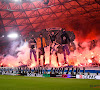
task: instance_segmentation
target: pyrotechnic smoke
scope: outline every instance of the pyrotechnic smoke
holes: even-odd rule
[[[25,65],[26,65],[28,60],[29,60],[29,49],[28,44],[29,43],[25,42],[20,41],[22,42],[18,41],[13,41],[11,45],[10,52],[8,55],[5,55],[7,56],[2,59],[2,63],[1,64],[5,66],[12,67],[14,67],[19,66],[24,64]],[[16,55],[15,56],[15,54],[16,54]]]
[[[66,30],[70,31],[70,30],[74,32],[75,35],[77,40],[78,40],[79,43],[79,41],[82,42],[87,41],[99,38],[100,36],[100,18],[95,17],[95,20],[91,20],[88,18],[80,18],[80,20],[78,16],[77,18],[72,20],[67,26],[66,24]]]
[[[72,51],[69,56],[67,55],[66,54],[67,60],[69,63],[69,65],[80,66],[88,66],[92,63],[100,63],[100,40],[98,37],[97,39],[93,41],[94,40],[90,41],[92,40],[89,41],[89,40],[82,42],[77,41],[77,38],[74,42],[76,47],[76,49],[73,53]],[[7,56],[2,59],[1,64],[2,65],[9,67],[15,67],[23,65],[29,65],[30,61],[29,59],[30,49],[28,45],[28,42],[21,42],[23,41],[19,42],[20,41],[16,42],[14,41],[11,45],[10,53],[11,51],[11,53],[7,55]],[[48,64],[49,64],[50,52],[49,53],[50,49],[50,46],[49,46],[45,48],[45,61],[46,59],[45,63]],[[53,53],[52,57],[51,55],[51,60],[52,66],[57,67],[58,65],[56,59],[55,53]],[[63,54],[58,53],[59,64],[62,65],[64,62]],[[31,57],[33,57],[32,59],[32,63],[31,61],[30,67],[32,67],[36,66],[35,59],[34,61],[34,56]],[[43,61],[42,56],[41,55],[41,65]],[[38,55],[38,51],[37,54]],[[36,57],[38,58],[38,56]]]
[[[97,41],[97,44],[96,41],[94,46],[93,42],[91,45],[91,42],[84,42],[80,44],[80,47],[77,42],[76,40],[75,43],[76,47],[77,45],[77,49],[76,49],[73,54],[72,52],[69,56],[69,62],[75,63],[73,64],[77,66],[80,65],[85,65],[89,66],[90,64],[90,59],[91,61],[91,62],[96,64],[99,63],[100,63],[100,41]]]

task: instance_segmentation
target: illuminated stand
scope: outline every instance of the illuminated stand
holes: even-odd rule
[[[99,72],[100,74],[99,66],[97,71],[96,69],[95,71],[95,68],[92,68],[92,70],[90,70],[91,68],[90,69],[85,67],[81,68],[77,67],[57,67],[59,68],[55,67],[51,68],[53,67],[40,67],[28,68],[27,65],[25,66],[17,67],[16,69],[12,68],[11,69],[7,68],[5,68],[5,67],[0,69],[0,73],[3,75],[24,75],[22,76],[26,75],[25,76],[42,77],[42,76],[47,77],[62,77],[67,78],[65,77],[70,78],[75,78],[77,74],[78,75],[83,75],[79,77],[83,77],[84,75],[84,78],[89,77],[87,76],[92,75],[94,77],[93,75],[98,75],[99,78]],[[7,37],[9,37],[11,39],[15,39],[19,37],[21,35],[16,34],[18,33],[13,32],[13,33],[7,35]],[[88,61],[91,63],[91,62],[90,58]]]

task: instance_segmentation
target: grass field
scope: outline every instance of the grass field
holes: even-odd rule
[[[16,76],[0,75],[0,90],[97,90],[95,89],[100,90],[100,80],[94,80],[78,79],[74,79],[58,78],[48,78],[32,77]]]

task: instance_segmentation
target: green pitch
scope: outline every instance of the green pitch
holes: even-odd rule
[[[96,90],[94,89],[100,90],[100,80],[94,80],[78,79],[74,79],[58,78],[48,78],[32,77],[16,76],[10,76],[4,75],[0,75],[0,90]]]

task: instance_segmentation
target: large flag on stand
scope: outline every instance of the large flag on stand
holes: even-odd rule
[[[56,38],[56,42],[60,44],[61,44],[61,37],[60,37],[62,33],[62,28],[58,27],[51,27],[53,28],[42,29],[42,30],[38,32],[32,31],[29,33],[29,38],[31,38],[31,35],[34,35],[34,38],[37,39],[41,33],[42,34],[43,34],[44,39],[45,38],[47,46],[48,45],[50,45],[50,38],[49,33],[50,35],[53,31],[56,35],[57,33]],[[70,41],[74,46],[73,42],[75,38],[75,36],[73,32],[71,31],[66,31],[66,32],[68,35],[70,39]]]

